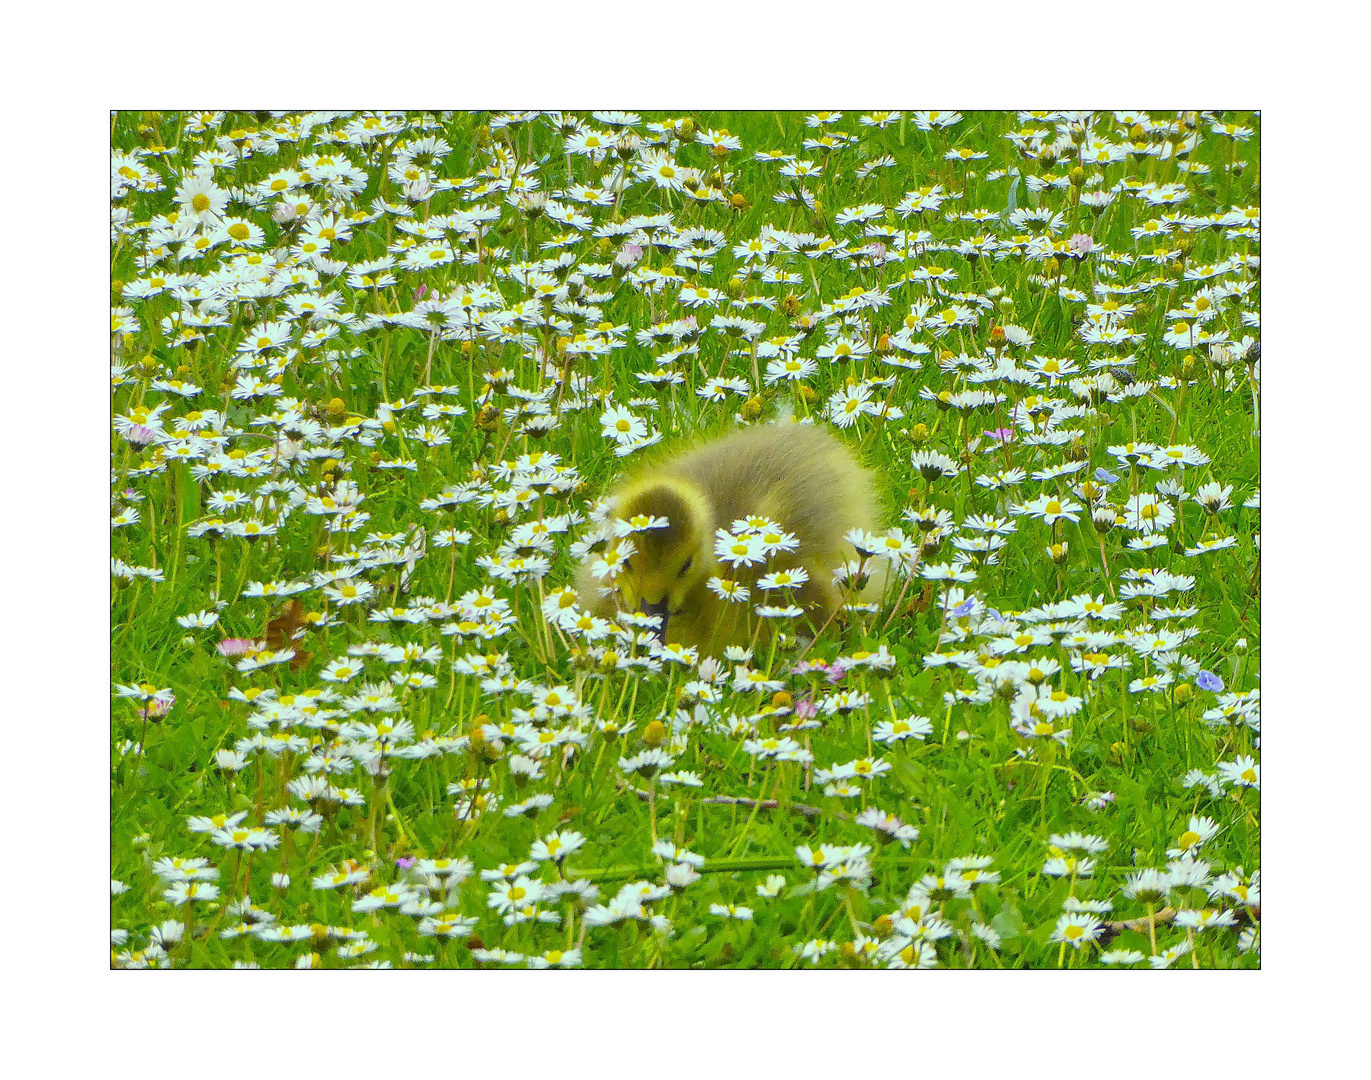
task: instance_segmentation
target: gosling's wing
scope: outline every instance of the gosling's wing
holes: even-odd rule
[[[697,448],[673,462],[673,468],[699,485],[714,504],[716,521],[725,528],[738,518],[759,513],[770,517],[801,538],[802,545],[810,551],[837,552],[843,534],[855,527],[872,529],[876,518],[873,480],[847,448],[828,431],[813,425],[764,425],[743,429]]]

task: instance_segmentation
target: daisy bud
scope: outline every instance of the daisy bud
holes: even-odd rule
[[[665,725],[659,720],[654,720],[646,726],[642,734],[642,742],[650,748],[655,748],[661,745],[666,736]]]
[[[1069,180],[1071,185],[1078,188],[1084,187],[1086,176],[1084,170],[1079,165],[1072,168],[1069,174]]]
[[[489,432],[495,430],[499,422],[499,408],[489,403],[479,409],[476,419],[476,425],[479,430]]]
[[[1067,560],[1069,544],[1066,542],[1052,544],[1045,548],[1045,552],[1052,561],[1059,566],[1065,564]]]
[[[525,215],[531,219],[535,218],[543,212],[547,201],[547,193],[542,191],[531,191],[525,193],[519,200],[519,208]]]
[[[755,395],[743,404],[741,412],[744,419],[750,421],[755,421],[760,417],[762,410],[762,403],[760,397]]]
[[[1174,690],[1174,698],[1177,705],[1184,705],[1189,702],[1193,695],[1193,691],[1190,683],[1181,683],[1176,686]]]
[[[999,349],[1003,348],[1006,342],[1006,335],[1003,327],[999,325],[992,326],[989,336],[989,343],[992,348]]]
[[[778,708],[787,708],[791,706],[793,700],[790,694],[785,691],[777,691],[772,698],[772,705]]]

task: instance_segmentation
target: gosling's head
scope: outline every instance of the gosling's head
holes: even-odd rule
[[[711,507],[699,488],[678,478],[650,477],[624,487],[616,497],[614,518],[630,531],[635,549],[615,580],[625,608],[661,616],[658,637],[665,641],[669,618],[683,609],[689,596],[715,572],[712,542],[714,532]]]

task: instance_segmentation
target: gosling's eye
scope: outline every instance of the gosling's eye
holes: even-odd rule
[[[690,569],[693,563],[693,556],[690,556],[682,566],[677,576],[684,576]]]

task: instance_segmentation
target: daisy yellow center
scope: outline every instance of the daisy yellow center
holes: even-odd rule
[[[208,196],[202,193],[197,193],[192,200],[192,207],[198,213],[202,213],[209,209],[211,202]]]

